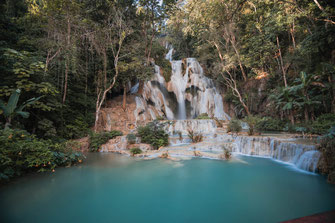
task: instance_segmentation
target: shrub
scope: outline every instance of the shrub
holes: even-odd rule
[[[294,132],[295,132],[295,131],[297,127],[297,126],[290,123],[286,123],[284,126],[284,128],[282,130],[286,132],[292,132],[290,133]]]
[[[191,140],[194,144],[195,143],[202,142],[203,140],[203,135],[201,133],[197,133],[192,130],[194,129],[189,129],[187,130],[188,132],[188,136]]]
[[[168,152],[165,152],[161,154],[160,157],[161,158],[169,158],[169,156]]]
[[[138,127],[137,131],[138,136],[141,137],[141,142],[151,144],[155,150],[163,146],[169,145],[168,144],[168,135],[163,128],[164,123],[160,123],[156,121],[154,121],[149,123],[145,126]]]
[[[162,116],[159,116],[155,119],[159,121],[166,120],[166,118]]]
[[[223,146],[222,145],[223,153],[224,154],[220,155],[220,157],[221,159],[230,160],[232,156],[231,151]]]
[[[0,131],[0,180],[8,179],[30,172],[40,172],[54,170],[55,167],[59,166],[70,165],[81,161],[85,157],[79,152],[73,151],[73,144],[66,142],[60,144],[58,143],[54,144],[53,141],[37,139],[34,135],[30,135],[27,131],[9,129]]]
[[[261,131],[281,131],[283,130],[285,126],[285,122],[277,119],[275,119],[271,117],[262,117],[258,122],[256,125],[256,129],[260,130]]]
[[[51,120],[45,119],[41,119],[43,120],[38,121],[37,131],[39,136],[43,137],[44,138],[55,138],[57,136],[57,132],[53,122]]]
[[[70,166],[78,162],[82,162],[82,161],[85,157],[82,153],[77,151],[80,149],[80,143],[75,141],[67,141],[62,143],[56,144],[52,147],[53,154],[55,158],[55,161],[56,165],[61,166]]]
[[[335,114],[324,114],[320,116],[316,119],[316,121],[312,123],[311,128],[311,132],[317,134],[325,134],[331,127],[335,125]]]
[[[90,130],[88,120],[84,119],[86,118],[82,116],[77,118],[72,122],[74,123],[68,124],[66,126],[66,133],[65,137],[69,139],[72,139],[85,137],[89,134]]]
[[[113,131],[109,132],[105,132],[95,133],[91,133],[90,138],[90,144],[89,149],[91,152],[95,152],[99,151],[99,150],[101,146],[102,145],[106,143],[111,139],[116,137],[117,136],[122,136],[122,132],[118,131]]]
[[[130,151],[132,155],[133,156],[137,154],[141,154],[142,152],[143,151],[139,148],[134,148],[130,149]]]
[[[257,130],[256,127],[260,120],[261,119],[256,116],[250,115],[247,116],[242,120],[247,123],[249,127],[248,132],[249,135],[254,135],[255,131]]]
[[[335,183],[335,126],[334,126],[330,129],[329,129],[328,133],[322,137],[319,149],[322,154],[321,158],[319,162],[319,171],[323,174],[329,175],[328,176],[328,181],[332,183]]]
[[[207,113],[203,113],[199,115],[196,119],[211,119],[208,115]]]
[[[228,125],[227,133],[228,132],[233,132],[237,133],[241,131],[242,129],[242,127],[240,121],[236,119],[231,119]]]
[[[179,137],[179,140],[182,140],[183,138],[182,133],[183,132],[179,131],[177,133]]]
[[[306,131],[307,133],[307,128],[303,127],[296,127],[295,130],[295,132],[298,132],[302,134],[304,138]]]
[[[213,118],[216,123],[216,124],[218,128],[222,128],[223,126],[223,122],[225,122],[216,118]]]
[[[290,123],[286,123],[284,128],[283,129],[284,131],[292,133],[301,133],[303,136],[306,132],[310,132],[310,124],[306,123],[298,123],[294,125]]]
[[[225,149],[224,152],[224,156],[226,160],[232,159],[231,158],[231,152],[229,150]]]
[[[127,140],[129,144],[135,144],[136,142],[136,135],[132,134],[128,134],[126,137]]]

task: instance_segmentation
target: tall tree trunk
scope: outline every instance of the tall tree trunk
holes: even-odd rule
[[[64,105],[66,98],[67,94],[68,78],[68,74],[69,70],[68,66],[68,62],[66,60],[65,65],[65,74],[64,87],[63,98],[62,102]]]
[[[236,54],[238,59],[239,65],[240,68],[243,76],[244,81],[247,81],[247,76],[244,70],[241,60],[240,55],[235,44],[235,39],[233,42],[231,39],[231,43]]]
[[[305,105],[304,110],[305,121],[309,121],[309,113],[307,105],[306,107]]]
[[[62,103],[64,104],[66,99],[67,93],[68,78],[69,68],[69,58],[70,56],[68,52],[67,52],[65,64],[66,70],[65,68],[65,73],[64,90],[63,99]],[[69,15],[68,14],[67,23],[67,37],[66,39],[67,51],[70,47],[71,29],[71,27]]]
[[[100,112],[102,105],[105,100],[107,94],[113,87],[115,83],[117,76],[116,74],[113,79],[112,84],[106,89],[102,92],[100,89],[100,92],[98,92],[98,95],[96,103],[96,111],[95,118],[94,131],[97,132],[98,123],[99,119]],[[99,96],[101,96],[101,92],[102,93],[102,97]]]
[[[290,32],[291,36],[294,49],[296,48],[295,35],[294,37],[295,28],[295,24],[293,20],[292,26],[290,28]]]
[[[289,117],[292,125],[296,124],[295,123],[294,117],[293,110],[290,110],[289,113]]]
[[[285,87],[287,87],[286,73],[283,62],[281,50],[279,42],[279,40],[278,36],[276,37],[278,50],[279,51],[280,63],[283,76],[284,82]]]
[[[309,121],[309,112],[308,105],[305,105],[304,108],[305,121]],[[309,99],[308,92],[306,88],[304,91],[304,95],[307,99],[308,101]]]
[[[107,87],[107,55],[106,51],[104,51],[102,52],[103,58],[103,67],[104,83],[104,89],[108,88]]]
[[[334,81],[332,77],[332,74],[329,74],[328,79],[328,81],[331,87],[331,91],[330,89],[332,101],[331,102],[331,112],[334,113],[335,113],[335,89],[333,81],[334,83]]]
[[[323,7],[321,6],[317,0],[314,0],[315,3],[321,11],[324,11]]]
[[[152,46],[154,37],[155,37],[155,32],[153,29],[153,33],[152,33],[148,48],[147,57],[147,62],[149,66],[150,64],[150,59]]]
[[[6,122],[4,128],[6,130],[10,128],[11,122],[11,117],[7,117],[9,118],[6,118]]]
[[[139,83],[138,94],[142,95],[144,86],[144,81],[140,80],[139,79]]]
[[[123,96],[123,107],[122,105],[124,112],[126,109],[126,103],[127,89],[126,85],[124,85]]]

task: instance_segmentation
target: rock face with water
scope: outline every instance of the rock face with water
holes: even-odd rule
[[[166,58],[170,60],[172,68],[171,79],[167,82],[161,74],[160,67],[156,65],[154,75],[151,80],[144,83],[142,93],[138,95],[139,84],[134,85],[130,91],[131,95],[127,96],[127,105],[124,111],[122,107],[122,96],[118,97],[111,101],[108,107],[102,110],[100,116],[99,130],[109,131],[114,130],[122,131],[124,135],[135,131],[136,127],[161,117],[166,117],[165,129],[169,134],[170,145],[155,151],[148,145],[139,142],[135,145],[128,145],[127,141],[125,136],[114,138],[101,147],[101,152],[116,152],[130,154],[129,149],[134,146],[140,148],[145,152],[139,156],[150,158],[165,157],[174,158],[202,156],[206,158],[219,159],[223,158],[223,150],[227,149],[236,154],[267,157],[291,164],[303,170],[315,172],[320,156],[314,145],[299,144],[293,139],[283,139],[276,137],[264,137],[258,136],[252,137],[243,135],[235,136],[226,133],[224,129],[218,128],[217,122],[212,119],[204,120],[193,119],[204,112],[214,119],[227,121],[231,118],[224,111],[222,96],[215,86],[212,80],[206,77],[200,65],[194,57],[176,61],[172,60],[172,50],[170,50]],[[203,141],[198,143],[192,143],[188,136],[189,130],[203,136]]]
[[[231,118],[224,112],[223,99],[220,93],[215,86],[212,80],[206,77],[203,72],[203,69],[195,58],[188,58],[184,60],[170,61],[172,68],[172,74],[169,82],[166,82],[164,78],[161,74],[160,67],[156,65],[155,68],[155,74],[152,80],[145,83],[142,96],[139,97],[137,104],[139,108],[147,106],[152,120],[158,116],[165,116],[168,120],[179,119],[183,120],[186,119],[194,118],[203,113],[221,120],[228,120]]]
[[[240,136],[235,138],[235,144],[233,147],[233,152],[249,155],[268,157],[277,160],[292,164],[300,169],[313,172],[316,172],[318,163],[320,157],[320,153],[317,149],[315,145],[309,145],[298,143],[297,144],[296,139],[282,139],[274,137],[258,137]]]
[[[159,66],[155,65],[155,72],[151,80],[144,83],[142,93],[138,94],[139,83],[130,88],[130,94],[127,98],[127,103],[126,110],[122,110],[122,100],[121,95],[111,101],[107,108],[102,109],[100,116],[99,130],[109,131],[113,129],[127,132],[131,132],[136,126],[143,125],[150,121],[163,117],[169,120],[184,120],[194,118],[201,114],[205,113],[209,116],[222,120],[229,120],[230,118],[224,111],[223,100],[222,96],[215,86],[212,80],[206,77],[201,66],[195,58],[190,58],[175,61],[171,60],[172,54],[172,49],[167,56],[170,61],[172,68],[171,79],[167,82],[161,74],[161,70]]]

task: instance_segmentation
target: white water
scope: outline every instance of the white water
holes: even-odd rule
[[[213,81],[205,76],[202,68],[195,58],[188,58],[183,62],[182,60],[172,61],[172,57],[173,49],[171,48],[165,58],[170,61],[172,68],[172,74],[169,82],[167,83],[161,73],[159,66],[155,65],[155,74],[152,80],[144,83],[143,93],[142,96],[144,100],[148,102],[150,101],[154,103],[155,114],[159,114],[161,116],[166,116],[168,120],[179,119],[183,120],[189,118],[194,118],[203,113],[207,113],[210,117],[214,117],[223,120],[228,120],[231,118],[224,112],[223,99],[219,91],[215,87]],[[174,99],[168,95],[173,92],[177,101],[177,107],[173,112],[171,103]],[[157,81],[160,86],[154,86],[151,81]],[[138,86],[134,86],[133,91],[137,91]],[[186,102],[191,106],[187,110]],[[183,71],[183,65],[185,68]]]
[[[178,106],[178,119],[186,119],[186,114],[185,95],[185,91],[187,86],[188,80],[188,68],[186,71],[185,75],[183,75],[182,70],[182,61],[180,60],[178,61],[171,61],[172,68],[171,85],[171,89],[175,94],[177,96]]]
[[[320,153],[314,145],[309,145],[294,143],[294,141],[284,141],[279,139],[264,137],[256,137],[238,136],[235,140],[233,148],[233,152],[235,152],[247,155],[259,156],[271,158],[288,163],[294,164],[297,168],[308,171],[316,172],[318,162],[320,157]]]
[[[167,118],[171,120],[174,119],[174,115],[171,109],[170,108],[168,103],[165,97],[163,92],[159,89],[159,87],[153,85],[151,81],[149,81],[144,84],[142,96],[145,101],[151,101],[154,103],[154,107],[153,107],[160,116],[164,116],[164,114],[165,114]],[[160,73],[160,67],[156,65],[155,66],[155,75],[153,80],[157,81],[161,87],[165,87],[166,83],[164,78]],[[156,119],[156,115],[154,118],[152,115],[152,120]]]
[[[166,126],[166,130],[169,134],[170,135],[177,135],[175,134],[180,133],[183,135],[188,135],[188,131],[191,130],[197,133],[205,135],[210,134],[215,134],[217,127],[216,123],[213,119],[210,119],[206,120],[177,120],[175,121],[171,124]]]
[[[175,49],[171,48],[170,48],[168,53],[166,54],[165,59],[170,60],[168,61],[172,61],[173,50]]]
[[[299,144],[291,141],[267,137],[253,137],[241,136],[233,137],[229,135],[215,132],[217,131],[216,121],[210,120],[190,120],[186,118],[194,118],[203,113],[207,113],[210,117],[214,117],[223,120],[229,120],[230,118],[224,111],[223,100],[221,94],[216,88],[212,80],[206,77],[201,66],[195,58],[187,58],[184,62],[180,60],[176,61],[172,61],[173,48],[165,57],[171,62],[172,70],[171,80],[167,83],[161,73],[159,66],[155,65],[155,74],[152,80],[144,83],[143,93],[141,97],[136,97],[136,103],[137,107],[134,113],[137,121],[148,121],[156,119],[159,116],[166,116],[168,120],[181,119],[173,122],[165,128],[171,136],[175,136],[170,141],[176,151],[178,148],[174,146],[182,145],[181,149],[185,149],[185,143],[191,143],[185,137],[188,133],[188,129],[204,135],[204,142],[199,144],[192,145],[192,148],[196,148],[201,151],[214,151],[218,152],[222,151],[221,145],[230,147],[233,152],[246,155],[270,158],[283,162],[291,164],[303,170],[315,172],[317,168],[317,164],[320,157],[320,152],[316,150],[315,146]],[[173,101],[170,97],[171,92],[173,92],[177,101],[177,108],[172,109],[174,105],[168,104]],[[185,138],[179,140],[176,134],[180,132]],[[190,110],[186,109],[186,102],[190,105]],[[134,87],[137,91],[138,86]],[[155,85],[152,81],[156,81]]]

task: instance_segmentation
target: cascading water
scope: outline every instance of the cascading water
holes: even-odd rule
[[[165,59],[170,60],[168,61],[172,61],[172,57],[173,51],[175,49],[171,48],[170,48],[168,53],[166,54]]]
[[[217,155],[222,152],[222,148],[227,148],[236,153],[254,156],[259,156],[266,157],[292,164],[298,168],[308,171],[315,172],[321,154],[314,145],[306,145],[293,142],[296,139],[284,139],[273,137],[264,137],[234,136],[224,133],[223,129],[218,128],[214,119],[201,120],[193,119],[205,112],[208,116],[223,120],[229,120],[230,118],[224,111],[222,96],[215,86],[214,82],[209,78],[204,75],[202,67],[195,58],[188,58],[184,60],[172,60],[173,49],[170,49],[166,57],[171,63],[172,70],[170,81],[166,81],[167,75],[162,75],[163,71],[155,64],[155,73],[153,78],[143,84],[142,94],[135,95],[136,108],[133,112],[136,120],[135,126],[144,124],[149,121],[157,119],[164,116],[168,119],[176,121],[166,122],[165,130],[170,134],[170,143],[177,155],[186,154],[181,151],[197,150],[206,153],[205,157],[217,158],[213,153]],[[191,141],[187,136],[189,133],[189,129],[203,135],[203,142],[190,145]],[[138,83],[131,88],[131,93],[136,94],[139,90],[140,83]],[[107,114],[108,131],[112,129],[112,121]],[[159,156],[156,153],[152,156]],[[172,149],[168,147],[164,149]]]
[[[317,149],[315,145],[308,145],[295,143],[293,138],[291,141],[285,141],[274,138],[262,137],[254,137],[238,136],[234,141],[233,152],[235,152],[247,155],[259,156],[272,158],[277,160],[292,164],[300,169],[313,172],[316,172],[318,162],[321,154]]]
[[[178,103],[178,119],[182,119],[180,120],[186,119],[186,113],[185,96],[185,92],[188,81],[188,70],[187,70],[185,75],[182,74],[182,61],[180,60],[178,61],[171,61],[172,70],[171,83],[172,89],[175,94],[176,94]]]
[[[150,102],[157,111],[156,113],[162,114],[167,118],[171,120],[176,119],[184,120],[188,118],[194,118],[203,113],[209,114],[208,116],[217,118],[223,120],[229,120],[230,118],[224,111],[222,96],[215,87],[213,81],[205,76],[203,73],[203,69],[195,58],[188,58],[185,60],[172,60],[173,49],[171,48],[165,58],[170,61],[172,69],[171,77],[169,82],[166,82],[164,78],[161,74],[160,68],[156,65],[154,78],[144,84],[144,90],[142,96],[148,103]]]

